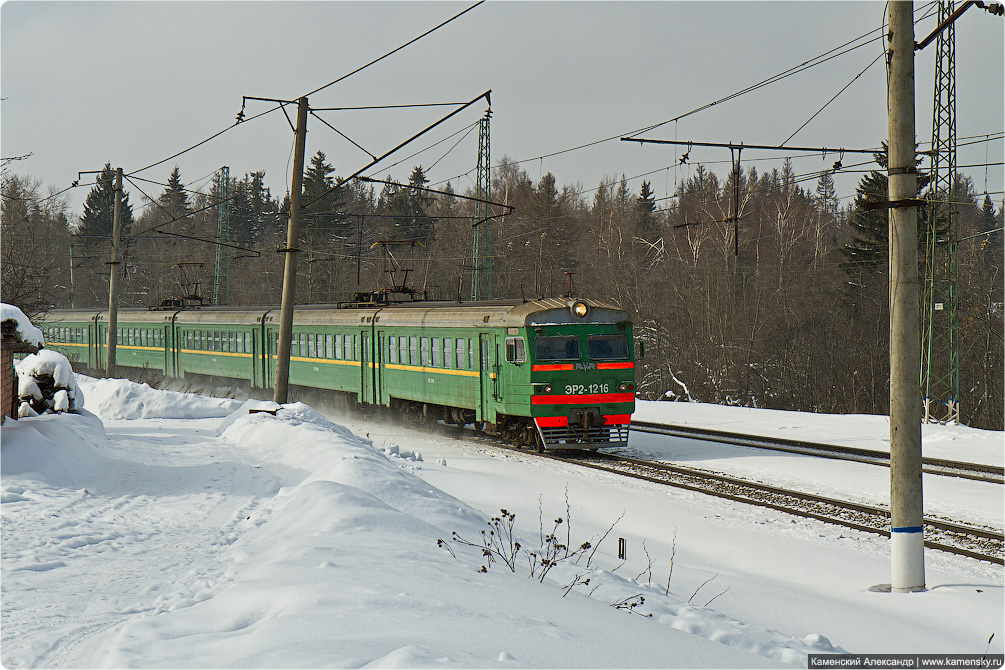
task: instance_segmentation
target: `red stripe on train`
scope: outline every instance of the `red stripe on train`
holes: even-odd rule
[[[611,369],[633,369],[636,363],[628,361],[630,362],[616,362],[598,363],[597,366],[598,370]]]
[[[618,403],[635,402],[634,393],[591,394],[569,395],[532,395],[532,405],[575,404]]]
[[[560,416],[556,417],[536,417],[535,421],[538,426],[543,428],[554,427],[567,427],[569,423],[568,417],[564,416]]]
[[[532,371],[536,372],[543,371],[560,371],[573,370],[573,364],[536,364],[532,366]]]

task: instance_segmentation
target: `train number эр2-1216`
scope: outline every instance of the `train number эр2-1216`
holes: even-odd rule
[[[609,384],[591,384],[589,385],[566,385],[565,388],[566,394],[571,395],[605,393],[609,392]]]

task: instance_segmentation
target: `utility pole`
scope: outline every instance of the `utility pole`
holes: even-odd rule
[[[915,166],[915,92],[913,2],[896,1],[889,3],[888,96],[889,167],[888,176],[890,295],[890,369],[891,577],[891,591],[896,592],[922,591],[925,587],[922,478],[921,394],[918,382],[921,370],[917,211],[917,170]]]
[[[297,254],[299,250],[301,204],[308,104],[307,96],[299,98],[296,131],[293,175],[291,187],[287,245],[281,251],[286,253],[279,335],[274,392],[274,402],[284,405],[288,399],[289,370],[294,307],[296,298]]]
[[[72,240],[69,245],[69,270],[70,292],[70,305],[71,309],[76,309],[76,307],[74,273],[74,245]]]
[[[115,369],[117,334],[117,317],[120,269],[121,261],[120,254],[122,183],[122,168],[118,167],[116,171],[115,184],[115,197],[113,209],[112,257],[109,263],[110,268],[109,281],[109,308],[105,373],[106,377],[113,376]]]

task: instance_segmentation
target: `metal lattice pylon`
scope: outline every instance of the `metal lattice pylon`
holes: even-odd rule
[[[931,161],[931,178],[926,239],[926,277],[923,300],[922,353],[922,390],[926,422],[959,422],[959,357],[958,286],[956,176],[956,147],[955,34],[954,24],[950,23],[937,39]],[[939,1],[939,25],[954,13],[954,1]]]
[[[492,251],[492,223],[489,214],[489,205],[485,201],[490,200],[491,190],[490,163],[490,124],[491,110],[488,110],[479,123],[479,140],[476,185],[476,196],[480,201],[475,202],[475,224],[473,230],[473,261],[471,295],[472,300],[489,299],[493,298]]]
[[[218,194],[220,201],[218,208],[218,222],[217,241],[230,244],[230,190],[229,167],[223,166],[220,170]],[[230,254],[224,254],[223,247],[217,244],[216,249],[213,305],[230,304]],[[221,283],[223,287],[223,300],[221,303]]]

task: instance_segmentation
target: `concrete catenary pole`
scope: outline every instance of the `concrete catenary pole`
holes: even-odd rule
[[[274,402],[282,404],[287,403],[294,305],[296,300],[296,287],[297,257],[300,234],[300,221],[308,103],[307,97],[301,97],[298,101],[298,106],[293,173],[291,189],[284,277],[274,391]]]
[[[891,590],[895,592],[921,591],[925,588],[923,529],[921,403],[920,374],[921,368],[917,206],[908,204],[917,199],[916,160],[913,2],[894,1],[889,3],[889,51],[888,102],[889,164],[888,174],[891,332],[890,337],[891,550]]]
[[[74,246],[72,240],[69,246],[69,270],[70,292],[69,296],[71,309],[76,309],[75,288]]]
[[[119,280],[121,273],[120,241],[121,233],[122,171],[122,167],[116,168],[114,201],[113,210],[112,255],[110,263],[109,286],[108,327],[106,347],[106,355],[105,374],[107,378],[113,376],[115,371],[117,334],[117,315],[119,292]]]

